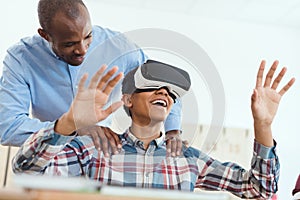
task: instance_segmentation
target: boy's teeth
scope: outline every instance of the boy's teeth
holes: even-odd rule
[[[153,104],[157,104],[161,105],[165,107],[166,106],[166,102],[162,100],[156,100],[151,103]]]

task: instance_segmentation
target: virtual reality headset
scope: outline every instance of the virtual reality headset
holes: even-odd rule
[[[143,64],[135,69],[129,72],[125,77],[123,81],[122,92],[124,94],[131,94],[135,92],[141,92],[155,90],[162,88],[162,87],[167,88],[170,96],[174,99],[181,97],[188,91],[191,85],[190,75],[185,71],[179,68],[172,66],[168,64],[153,60],[149,60]]]

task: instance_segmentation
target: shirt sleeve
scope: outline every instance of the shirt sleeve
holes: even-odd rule
[[[234,163],[229,162],[223,163],[213,159],[206,155],[200,155],[199,159],[201,163],[205,162],[203,169],[199,175],[196,187],[205,189],[210,190],[221,190],[230,192],[237,196],[242,198],[257,199],[269,199],[277,192],[278,188],[279,171],[280,167],[279,161],[276,152],[276,142],[274,147],[266,147],[254,141],[254,149],[253,156],[251,162],[251,169],[247,171],[240,166]]]
[[[4,61],[3,72],[2,76],[0,80],[0,118],[0,141],[2,145],[20,146],[29,136],[31,134],[47,126],[51,122],[42,122],[37,119],[32,119],[29,117],[30,103],[31,95],[29,86],[25,79],[26,75],[24,69],[25,67],[17,59],[13,52],[9,52]]]
[[[58,134],[54,133],[54,123],[51,123],[48,127],[37,132],[31,135],[20,148],[19,150],[13,159],[13,172],[18,173],[23,172],[31,174],[43,174],[46,168],[49,170],[54,169],[52,173],[58,175],[63,175],[61,171],[69,171],[66,168],[68,162],[65,162],[70,155],[77,157],[76,155],[70,151],[67,154],[64,149],[69,142],[74,139],[76,135],[69,136],[65,136]],[[75,163],[79,165],[79,162]]]
[[[165,124],[165,131],[177,130],[181,130],[182,112],[182,103],[180,99],[176,99],[176,103],[173,106],[170,113],[165,121],[164,126]]]

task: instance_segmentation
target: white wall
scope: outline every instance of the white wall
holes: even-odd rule
[[[226,113],[225,126],[229,127],[252,128],[252,118],[250,108],[250,96],[255,83],[256,73],[261,59],[266,59],[269,67],[273,59],[278,59],[280,64],[288,67],[287,77],[295,76],[298,79],[293,87],[283,98],[276,118],[273,124],[273,133],[275,138],[278,143],[278,151],[281,162],[281,173],[280,182],[279,199],[290,199],[292,190],[299,172],[300,161],[299,157],[300,147],[299,143],[300,139],[298,124],[300,109],[298,102],[300,102],[300,92],[299,94],[300,80],[299,71],[300,61],[297,55],[300,51],[300,30],[257,24],[197,18],[173,13],[163,13],[152,10],[140,10],[109,5],[102,4],[98,1],[87,0],[86,3],[90,10],[93,22],[100,25],[124,32],[142,28],[160,28],[169,29],[185,35],[199,44],[207,53],[216,65],[222,79],[225,90],[226,100]],[[1,6],[0,11],[1,40],[0,43],[0,57],[3,58],[7,48],[21,37],[30,35],[37,32],[38,24],[36,10],[37,0],[26,1],[16,0],[10,0]],[[205,118],[205,113],[211,113],[210,107],[205,107],[200,109],[201,120],[204,124],[211,119]]]

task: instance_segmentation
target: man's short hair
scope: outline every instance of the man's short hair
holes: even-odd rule
[[[86,9],[86,7],[82,0],[40,0],[38,4],[38,14],[39,22],[42,28],[47,31],[50,31],[52,22],[53,19],[58,12],[62,12],[64,13],[71,18],[76,18],[79,16],[80,12],[78,5],[83,5]]]

